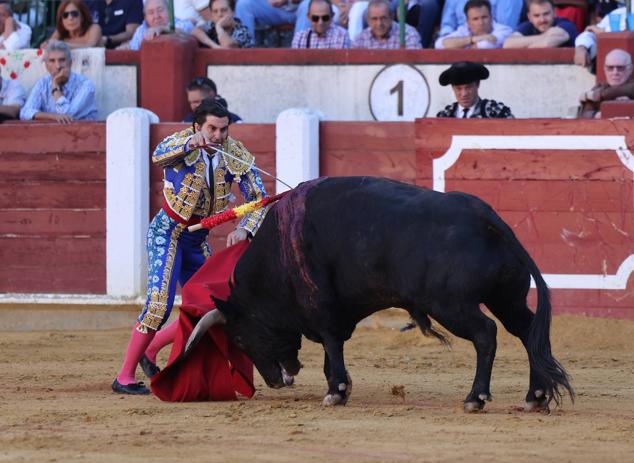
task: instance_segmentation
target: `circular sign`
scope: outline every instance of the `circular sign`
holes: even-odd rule
[[[412,121],[416,118],[423,117],[427,114],[430,102],[430,91],[426,80],[421,72],[411,65],[397,64],[386,66],[376,75],[370,87],[369,103],[371,113],[375,120],[382,121]]]

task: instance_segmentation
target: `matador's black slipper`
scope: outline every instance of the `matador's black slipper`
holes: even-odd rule
[[[121,394],[141,395],[145,395],[150,394],[150,390],[145,386],[143,382],[139,382],[126,385],[121,384],[116,378],[112,384],[112,388],[113,392]]]

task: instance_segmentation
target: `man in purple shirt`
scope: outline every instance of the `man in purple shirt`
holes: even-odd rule
[[[573,47],[577,33],[575,25],[566,19],[555,16],[555,8],[552,0],[526,0],[528,10],[527,15],[528,21],[520,24],[517,29],[504,43],[504,48],[543,48],[566,47]]]
[[[391,49],[400,49],[399,34],[399,27],[397,23],[393,21],[391,10],[391,6],[388,0],[372,0],[368,3],[367,12],[367,22],[370,26],[363,30],[354,40],[352,44],[352,48]],[[405,48],[411,49],[422,48],[420,35],[415,28],[406,24],[405,27]]]
[[[292,43],[292,48],[349,48],[349,40],[347,31],[343,28],[333,23],[334,12],[330,0],[310,0],[307,16],[311,23],[311,28],[304,30],[295,33]]]

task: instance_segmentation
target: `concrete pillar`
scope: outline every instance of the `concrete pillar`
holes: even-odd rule
[[[149,170],[150,148],[150,124],[160,122],[154,113],[141,108],[124,108],[111,113],[106,119],[106,249],[107,295],[120,298],[137,297],[145,292],[147,261],[145,246],[149,212]]]
[[[301,182],[319,177],[319,122],[322,117],[320,113],[308,108],[291,108],[280,113],[276,121],[276,176],[293,187]],[[278,181],[275,188],[278,193],[289,189]]]

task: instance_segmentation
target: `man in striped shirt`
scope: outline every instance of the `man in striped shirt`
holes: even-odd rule
[[[295,33],[292,43],[292,48],[349,48],[350,45],[347,31],[343,28],[333,23],[334,12],[330,0],[311,0],[309,4],[308,13],[308,18],[311,23],[311,28]]]
[[[369,27],[363,30],[354,40],[351,48],[389,49],[400,49],[399,30],[399,25],[393,20],[390,8],[390,4],[388,0],[370,0],[366,14]],[[405,24],[405,48],[410,49],[422,48],[420,35],[414,27]]]

